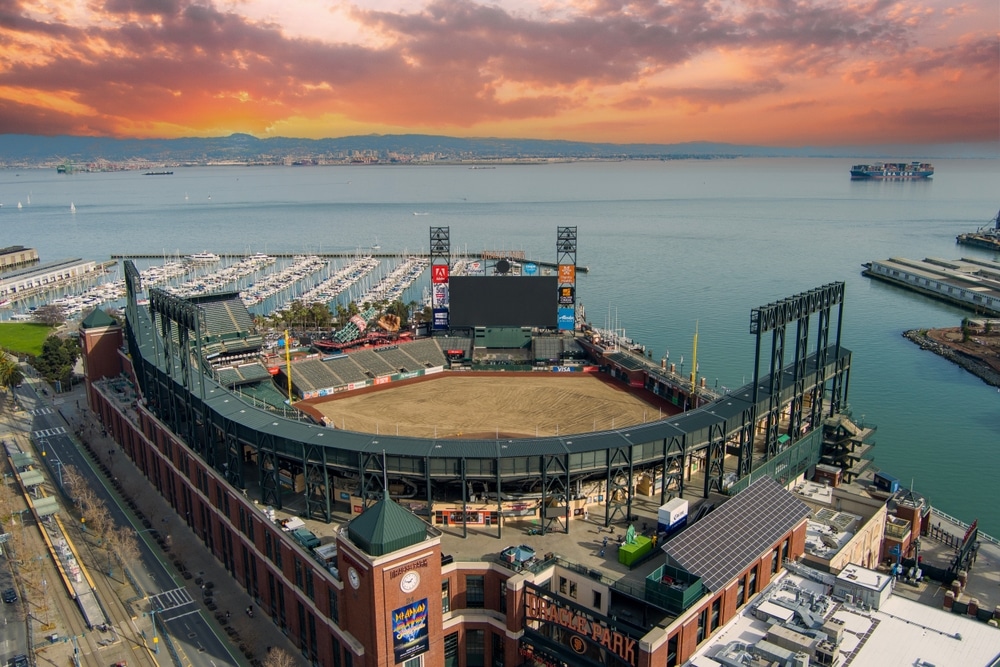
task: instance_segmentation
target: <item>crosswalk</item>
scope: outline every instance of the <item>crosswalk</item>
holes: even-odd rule
[[[54,412],[53,408],[47,406],[31,410],[29,414],[33,416],[40,416],[44,415],[53,414]]]
[[[150,602],[153,609],[157,611],[165,611],[183,606],[192,603],[193,599],[185,588],[181,587],[150,596]]]
[[[64,427],[61,426],[53,428],[33,431],[33,435],[34,439],[50,437],[67,433],[66,428]]]

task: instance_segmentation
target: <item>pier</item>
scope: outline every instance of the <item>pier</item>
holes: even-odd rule
[[[956,305],[974,312],[991,316],[1000,316],[1000,263],[983,260],[967,258],[952,260],[929,258],[922,260],[912,260],[904,258],[890,258],[886,260],[873,261],[865,265],[863,275],[894,284],[919,293]]]
[[[280,259],[290,259],[304,255],[316,256],[325,259],[353,259],[361,255],[368,256],[378,259],[397,259],[402,255],[430,260],[430,253],[414,253],[386,252],[382,251],[368,252],[353,250],[351,251],[325,252],[267,253],[268,256]],[[131,254],[112,254],[111,259],[116,261],[125,259],[140,260],[160,260],[166,257],[172,257],[176,255],[165,255],[161,253],[135,253]],[[222,259],[229,261],[239,261],[251,256],[251,253],[215,253]],[[525,259],[520,261],[524,263],[531,263],[546,269],[557,270],[558,263],[541,260]],[[462,253],[470,258],[482,260],[494,255],[496,252],[483,252],[479,253]],[[590,268],[586,266],[576,266],[576,273],[588,273]]]

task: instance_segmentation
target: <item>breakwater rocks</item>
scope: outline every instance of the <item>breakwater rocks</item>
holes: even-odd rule
[[[947,344],[932,338],[928,329],[905,331],[902,335],[922,348],[945,358],[977,376],[989,385],[1000,387],[1000,374],[985,362],[971,354],[954,348]]]

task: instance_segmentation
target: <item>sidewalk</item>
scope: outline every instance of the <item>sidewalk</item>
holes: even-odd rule
[[[128,503],[129,507],[159,546],[164,562],[169,563],[207,618],[216,620],[218,635],[227,635],[236,652],[242,652],[250,664],[259,664],[270,647],[281,648],[293,657],[299,655],[299,651],[247,593],[236,582],[111,438],[107,436],[101,424],[87,408],[83,388],[79,387],[70,392],[59,395],[53,402],[64,400],[54,405],[103,471],[109,482]],[[255,612],[251,619],[245,612],[252,604]]]

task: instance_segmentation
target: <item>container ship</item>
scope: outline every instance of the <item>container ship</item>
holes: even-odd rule
[[[933,165],[916,161],[906,163],[893,163],[863,164],[853,166],[850,171],[852,180],[884,180],[889,179],[912,180],[930,178],[934,172]]]

